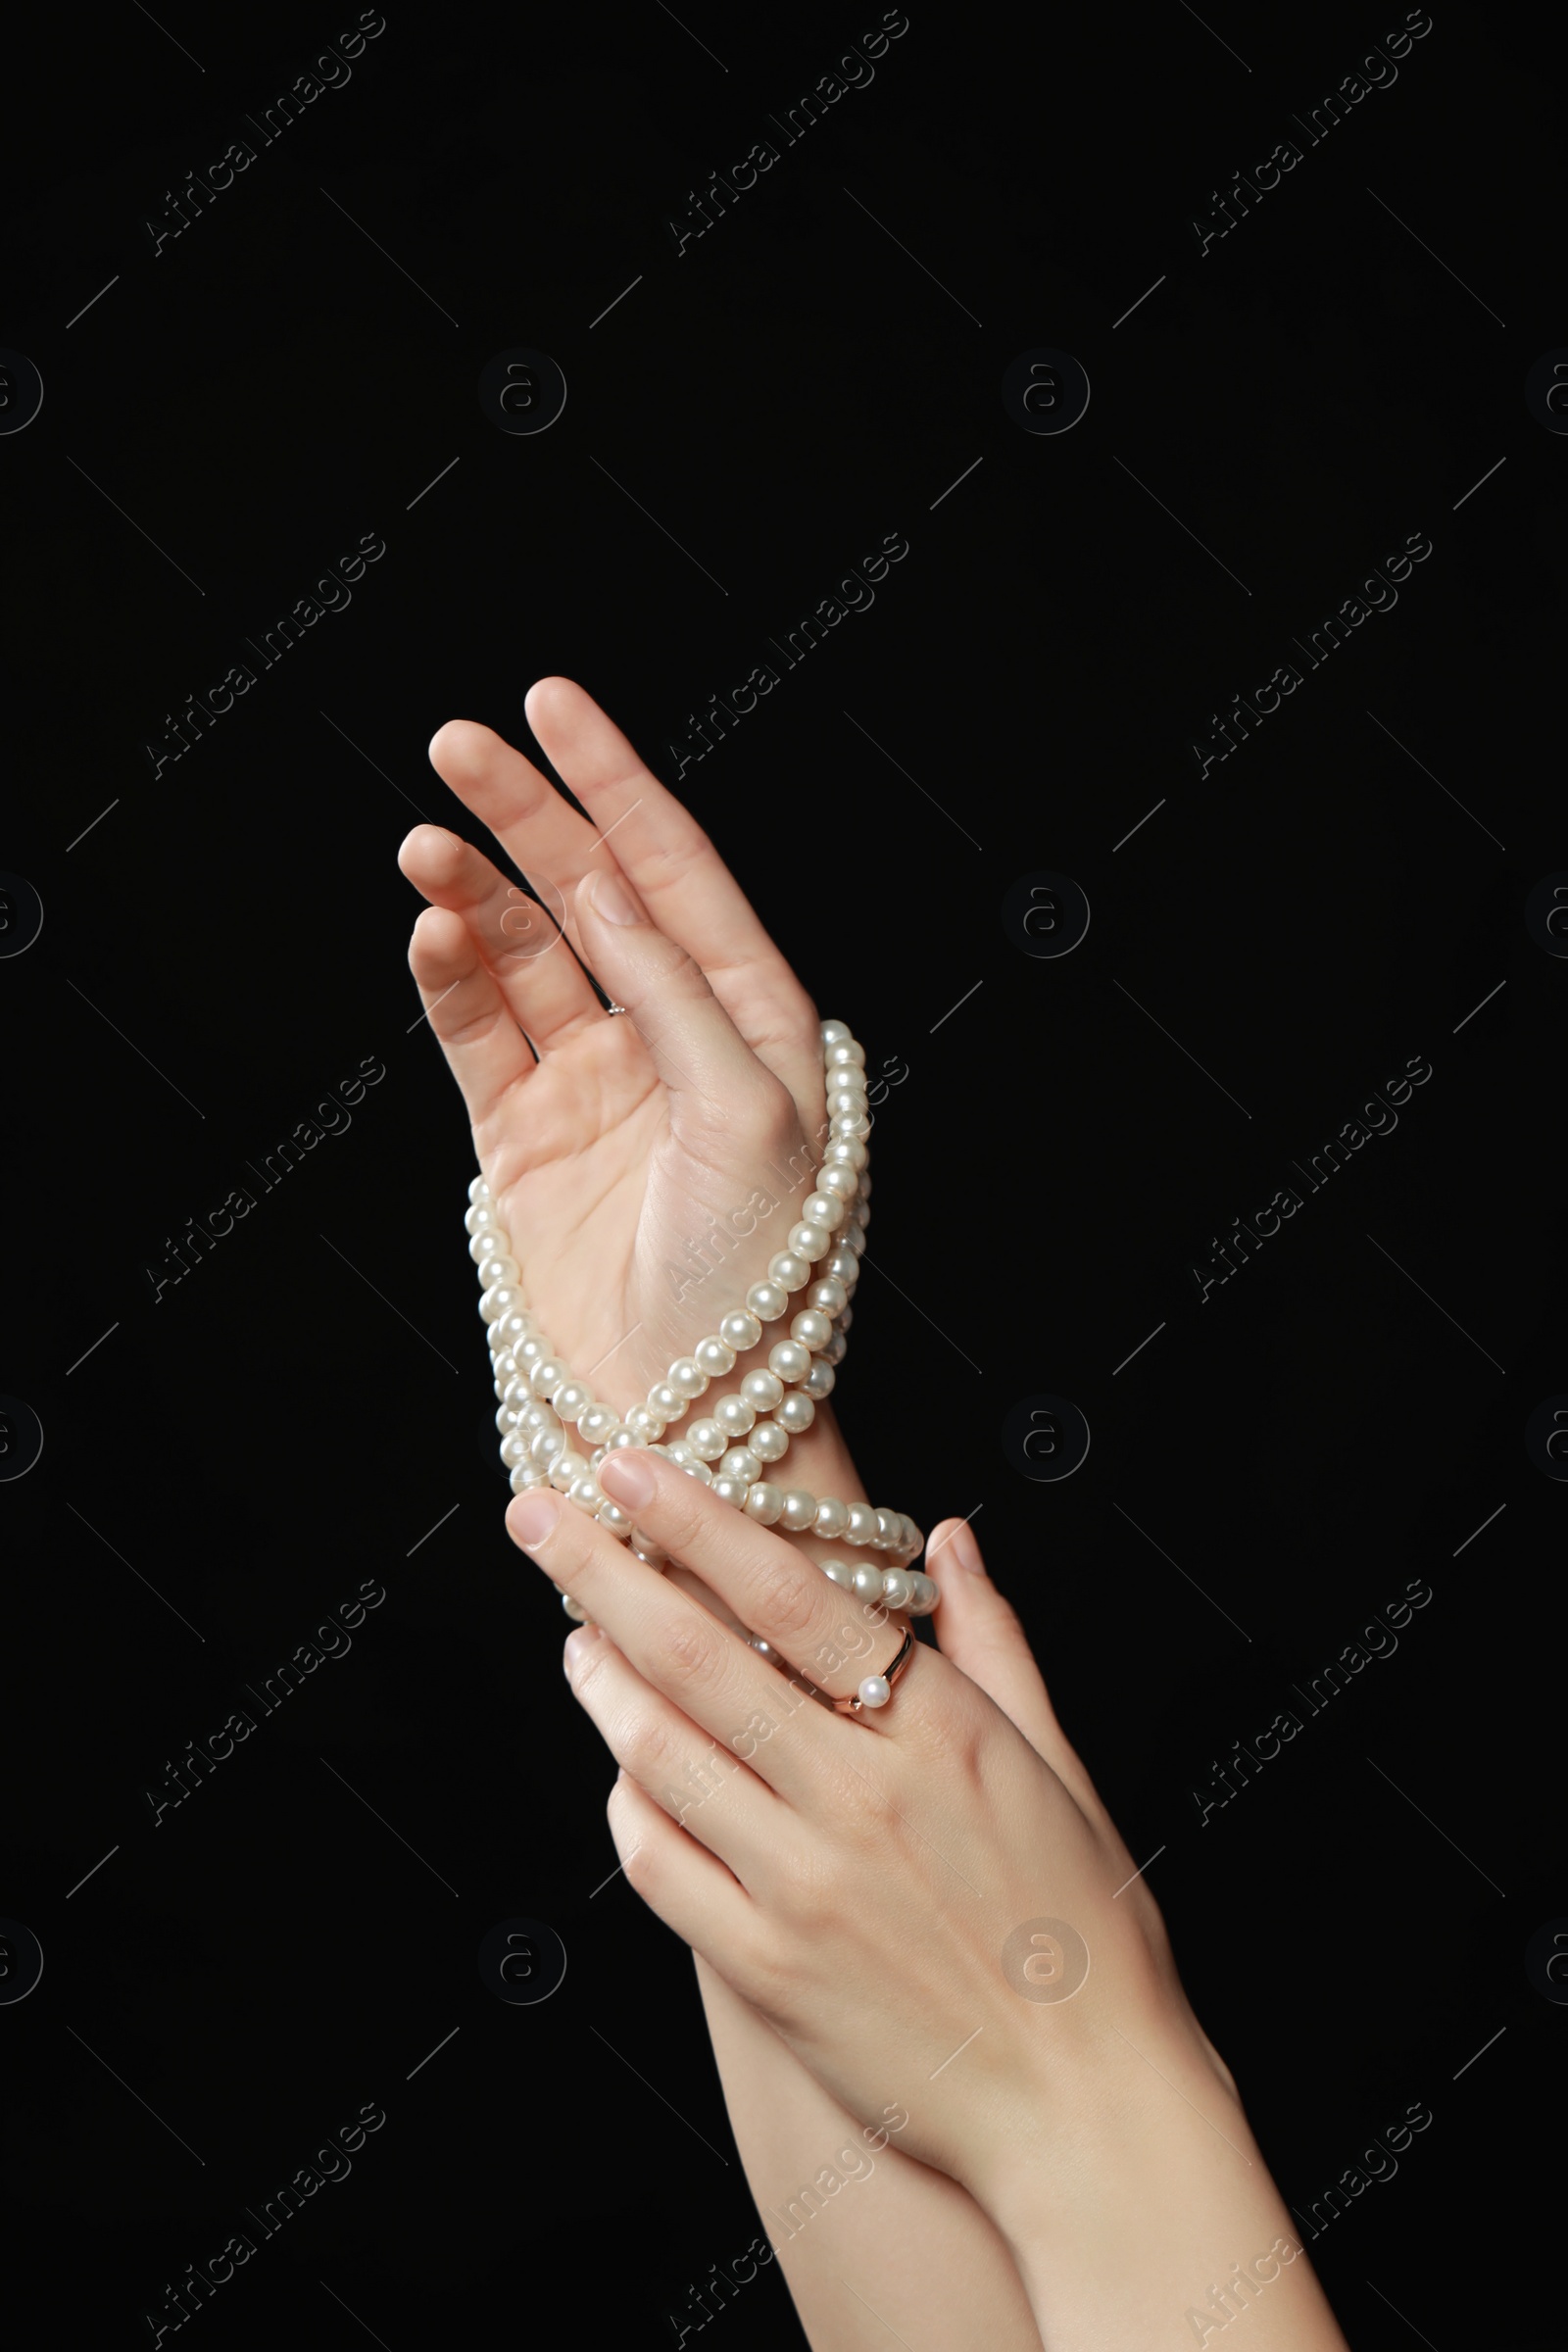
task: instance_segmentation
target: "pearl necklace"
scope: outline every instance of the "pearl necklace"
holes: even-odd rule
[[[822,1022],[828,1139],[814,1188],[763,1279],[749,1288],[744,1308],[729,1313],[623,1415],[599,1398],[564,1364],[523,1301],[518,1264],[484,1177],[472,1180],[466,1223],[481,1288],[479,1313],[488,1327],[503,1461],[514,1493],[549,1484],[653,1566],[666,1556],[599,1487],[596,1472],[610,1449],[639,1446],[663,1454],[758,1522],[890,1555],[891,1566],[831,1560],[822,1570],[828,1580],[859,1597],[921,1616],[937,1605],[934,1580],[910,1567],[925,1539],[907,1514],[783,1487],[767,1476],[833,1388],[844,1353],[869,1210],[868,1113],[863,1051],[843,1022]],[[768,1353],[768,1368],[748,1373],[679,1439],[660,1442],[788,1308],[802,1290],[808,1302]],[[566,1614],[581,1621],[581,1606],[563,1594]]]

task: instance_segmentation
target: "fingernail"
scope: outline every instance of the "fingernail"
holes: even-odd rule
[[[554,1493],[540,1488],[527,1494],[514,1503],[507,1516],[514,1539],[524,1548],[532,1548],[543,1541],[555,1525],[562,1505]]]
[[[968,1574],[983,1575],[984,1568],[977,1542],[970,1527],[964,1523],[951,1538],[946,1548],[951,1552],[957,1566]]]
[[[599,1482],[617,1503],[633,1509],[640,1509],[653,1499],[656,1490],[656,1479],[650,1466],[631,1449],[614,1449],[607,1454],[599,1469]]]
[[[590,894],[596,911],[609,921],[617,925],[629,925],[647,922],[646,913],[629,886],[615,869],[608,867],[594,878]]]

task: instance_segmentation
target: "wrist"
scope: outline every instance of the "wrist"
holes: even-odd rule
[[[1255,2302],[1260,2306],[1248,2332],[1255,2352],[1344,2352],[1344,2341],[1302,2249],[1301,2235],[1264,2163],[1232,2079],[1183,2002],[1143,2006],[1118,2003],[1084,2021],[1070,2049],[1061,2037],[1030,2089],[1028,2115],[963,2182],[1006,2241],[1046,2341],[1050,2345],[1200,2343]]]

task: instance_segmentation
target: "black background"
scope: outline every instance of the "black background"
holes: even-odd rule
[[[1035,1640],[1061,1713],[1163,1904],[1198,2010],[1237,2074],[1285,2197],[1303,2210],[1412,2101],[1433,2124],[1310,2249],[1355,2345],[1561,2344],[1549,2108],[1566,2019],[1526,1978],[1529,1936],[1567,1911],[1552,1741],[1563,1495],[1525,1455],[1530,1409],[1565,1389],[1558,1203],[1565,967],[1526,934],[1529,888],[1566,865],[1551,687],[1562,639],[1566,442],[1529,415],[1524,375],[1568,334],[1544,234],[1562,206],[1562,53],[1540,24],[1437,1],[1432,30],[1319,146],[1289,124],[1404,15],[1402,11],[925,12],[764,179],[678,256],[666,227],[881,12],[390,11],[352,71],[157,255],[145,225],[355,14],[46,14],[8,100],[4,342],[42,370],[42,413],[1,448],[9,809],[0,862],[42,895],[42,935],[5,964],[8,1256],[0,1386],[42,1418],[42,1459],[0,1495],[7,1549],[5,1911],[42,1940],[42,1983],[1,2018],[19,2345],[150,2342],[142,2314],[368,2100],[385,2128],[190,2324],[213,2344],[471,2341],[482,2324],[667,2342],[690,2284],[756,2234],[684,1949],[609,1874],[608,1758],[560,1677],[561,1612],[505,1536],[484,1348],[459,1226],[472,1161],[463,1117],[404,964],[415,902],[394,856],[416,812],[473,831],[423,758],[443,719],[480,717],[525,747],[524,690],[552,671],[580,679],[673,784],[687,720],[892,532],[910,546],[876,593],[679,782],[814,996],[901,1076],[878,1112],[876,1219],[840,1414],[868,1480],[922,1523],[967,1511]],[[156,1829],[143,1790],[368,1577],[387,1593],[337,1658]],[[1205,1303],[1189,1269],[1412,1055],[1434,1067],[1399,1118]],[[1434,553],[1233,757],[1200,776],[1188,745],[1414,532]],[[1191,1792],[1412,1579],[1433,1592],[1398,1642],[1205,1825]],[[335,612],[159,774],[144,747],[367,532],[387,548]],[[368,1056],[386,1071],[332,1139],[155,1304],[168,1246]],[[517,1914],[555,1927],[570,1966],[544,2007],[504,2007],[478,1980],[480,1937]],[[548,434],[507,437],[479,411],[479,369],[514,345],[550,353],[569,395]],[[1070,435],[1024,434],[1000,398],[1007,363],[1041,345],[1077,356],[1093,398]],[[1075,1401],[1094,1439],[1074,1478],[1031,1485],[1002,1450],[1009,1409],[1041,1392]],[[1094,917],[1070,957],[1027,957],[1002,924],[1008,887],[1041,868],[1077,880]],[[1188,220],[1288,134],[1303,161],[1203,257]],[[721,2325],[756,2345],[801,2340],[774,2269]]]

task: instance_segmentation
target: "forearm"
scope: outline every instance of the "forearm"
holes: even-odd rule
[[[1017,2268],[994,2226],[956,2182],[899,2151],[895,2135],[904,2112],[894,2100],[876,2117],[854,2119],[809,2076],[772,2029],[699,1957],[697,1973],[734,2133],[761,2222],[813,2352],[882,2352],[893,2336],[913,2344],[985,2344],[990,2352],[1040,2352],[1041,2340]]]
[[[1213,2343],[1231,2321],[1247,2314],[1250,2352],[1346,2352],[1345,2341],[1304,2250],[1295,2219],[1271,2178],[1233,2086],[1186,2021],[1128,2021],[1105,2035],[1079,2082],[1040,2114],[1038,2129],[977,2190],[1007,2243],[1031,2300],[1048,2352],[1153,2352]]]
[[[699,1956],[696,1969],[731,2124],[762,2225],[814,2352],[881,2352],[891,2329],[910,2342],[982,2342],[1000,2352],[1039,2352],[1040,2338],[1016,2266],[997,2230],[961,2186],[897,2148],[898,2114],[854,2119],[806,2070],[765,2021]],[[849,1501],[870,1499],[829,1407],[822,1406],[810,1430],[793,1442],[781,1482]],[[830,1541],[805,1536],[790,1540],[819,1561],[860,1556]]]

